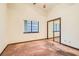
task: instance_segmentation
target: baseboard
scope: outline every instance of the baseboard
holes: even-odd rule
[[[4,49],[0,55],[0,57],[9,45],[13,45],[17,44],[30,42],[35,41],[44,40],[51,39],[49,38],[41,38],[43,39],[34,40],[26,41],[13,43],[8,44]],[[63,43],[59,43],[65,46],[67,46],[74,49],[79,50],[79,48],[76,48]],[[51,38],[52,38],[52,37],[51,36]]]
[[[76,48],[63,43],[59,43],[61,44],[68,47],[78,50],[79,50],[79,48]]]
[[[34,41],[45,40],[48,38],[43,38],[41,39],[31,40],[27,41],[17,42],[8,44],[8,45],[12,45],[16,44],[25,43]]]
[[[49,37],[51,38],[46,38],[49,39],[53,39],[53,37]]]
[[[9,45],[13,45],[23,43],[25,43],[34,41],[45,40],[48,38],[43,38],[41,39],[34,40],[26,41],[20,42],[12,43],[8,44],[0,54],[0,57]]]
[[[8,46],[8,44],[0,54],[0,56],[1,56]]]

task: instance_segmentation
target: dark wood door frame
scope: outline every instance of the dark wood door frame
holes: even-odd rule
[[[58,43],[61,43],[61,17],[60,17],[58,18],[57,18],[47,21],[47,40],[48,38],[48,32],[49,34],[48,28],[49,22],[52,22],[53,20],[53,25],[54,27],[54,21],[59,20],[60,24],[60,35],[59,39],[60,37],[60,42]],[[53,42],[54,40],[54,30],[53,32]],[[55,28],[53,28],[53,29],[54,29]]]

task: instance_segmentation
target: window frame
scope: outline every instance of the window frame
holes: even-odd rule
[[[32,22],[34,21],[30,21],[31,23],[31,32],[25,32],[25,31],[24,29],[24,33],[39,33],[39,20],[38,23],[38,31],[37,32],[33,32],[32,29],[32,25],[33,27]],[[24,20],[24,22],[27,21],[29,20]],[[25,23],[23,24],[25,25]],[[25,30],[25,26],[24,27]]]

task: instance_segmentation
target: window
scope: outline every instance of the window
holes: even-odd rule
[[[39,28],[38,23],[37,21],[32,21],[32,32],[38,32],[38,26]]]
[[[24,33],[38,33],[39,31],[39,22],[37,21],[30,21],[24,20]]]
[[[60,31],[60,27],[59,24],[54,24],[54,30],[55,32],[59,32]]]

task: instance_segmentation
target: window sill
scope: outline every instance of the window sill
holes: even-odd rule
[[[61,32],[59,31],[52,31],[55,32]]]
[[[24,32],[24,34],[27,33],[40,33],[38,32]]]

